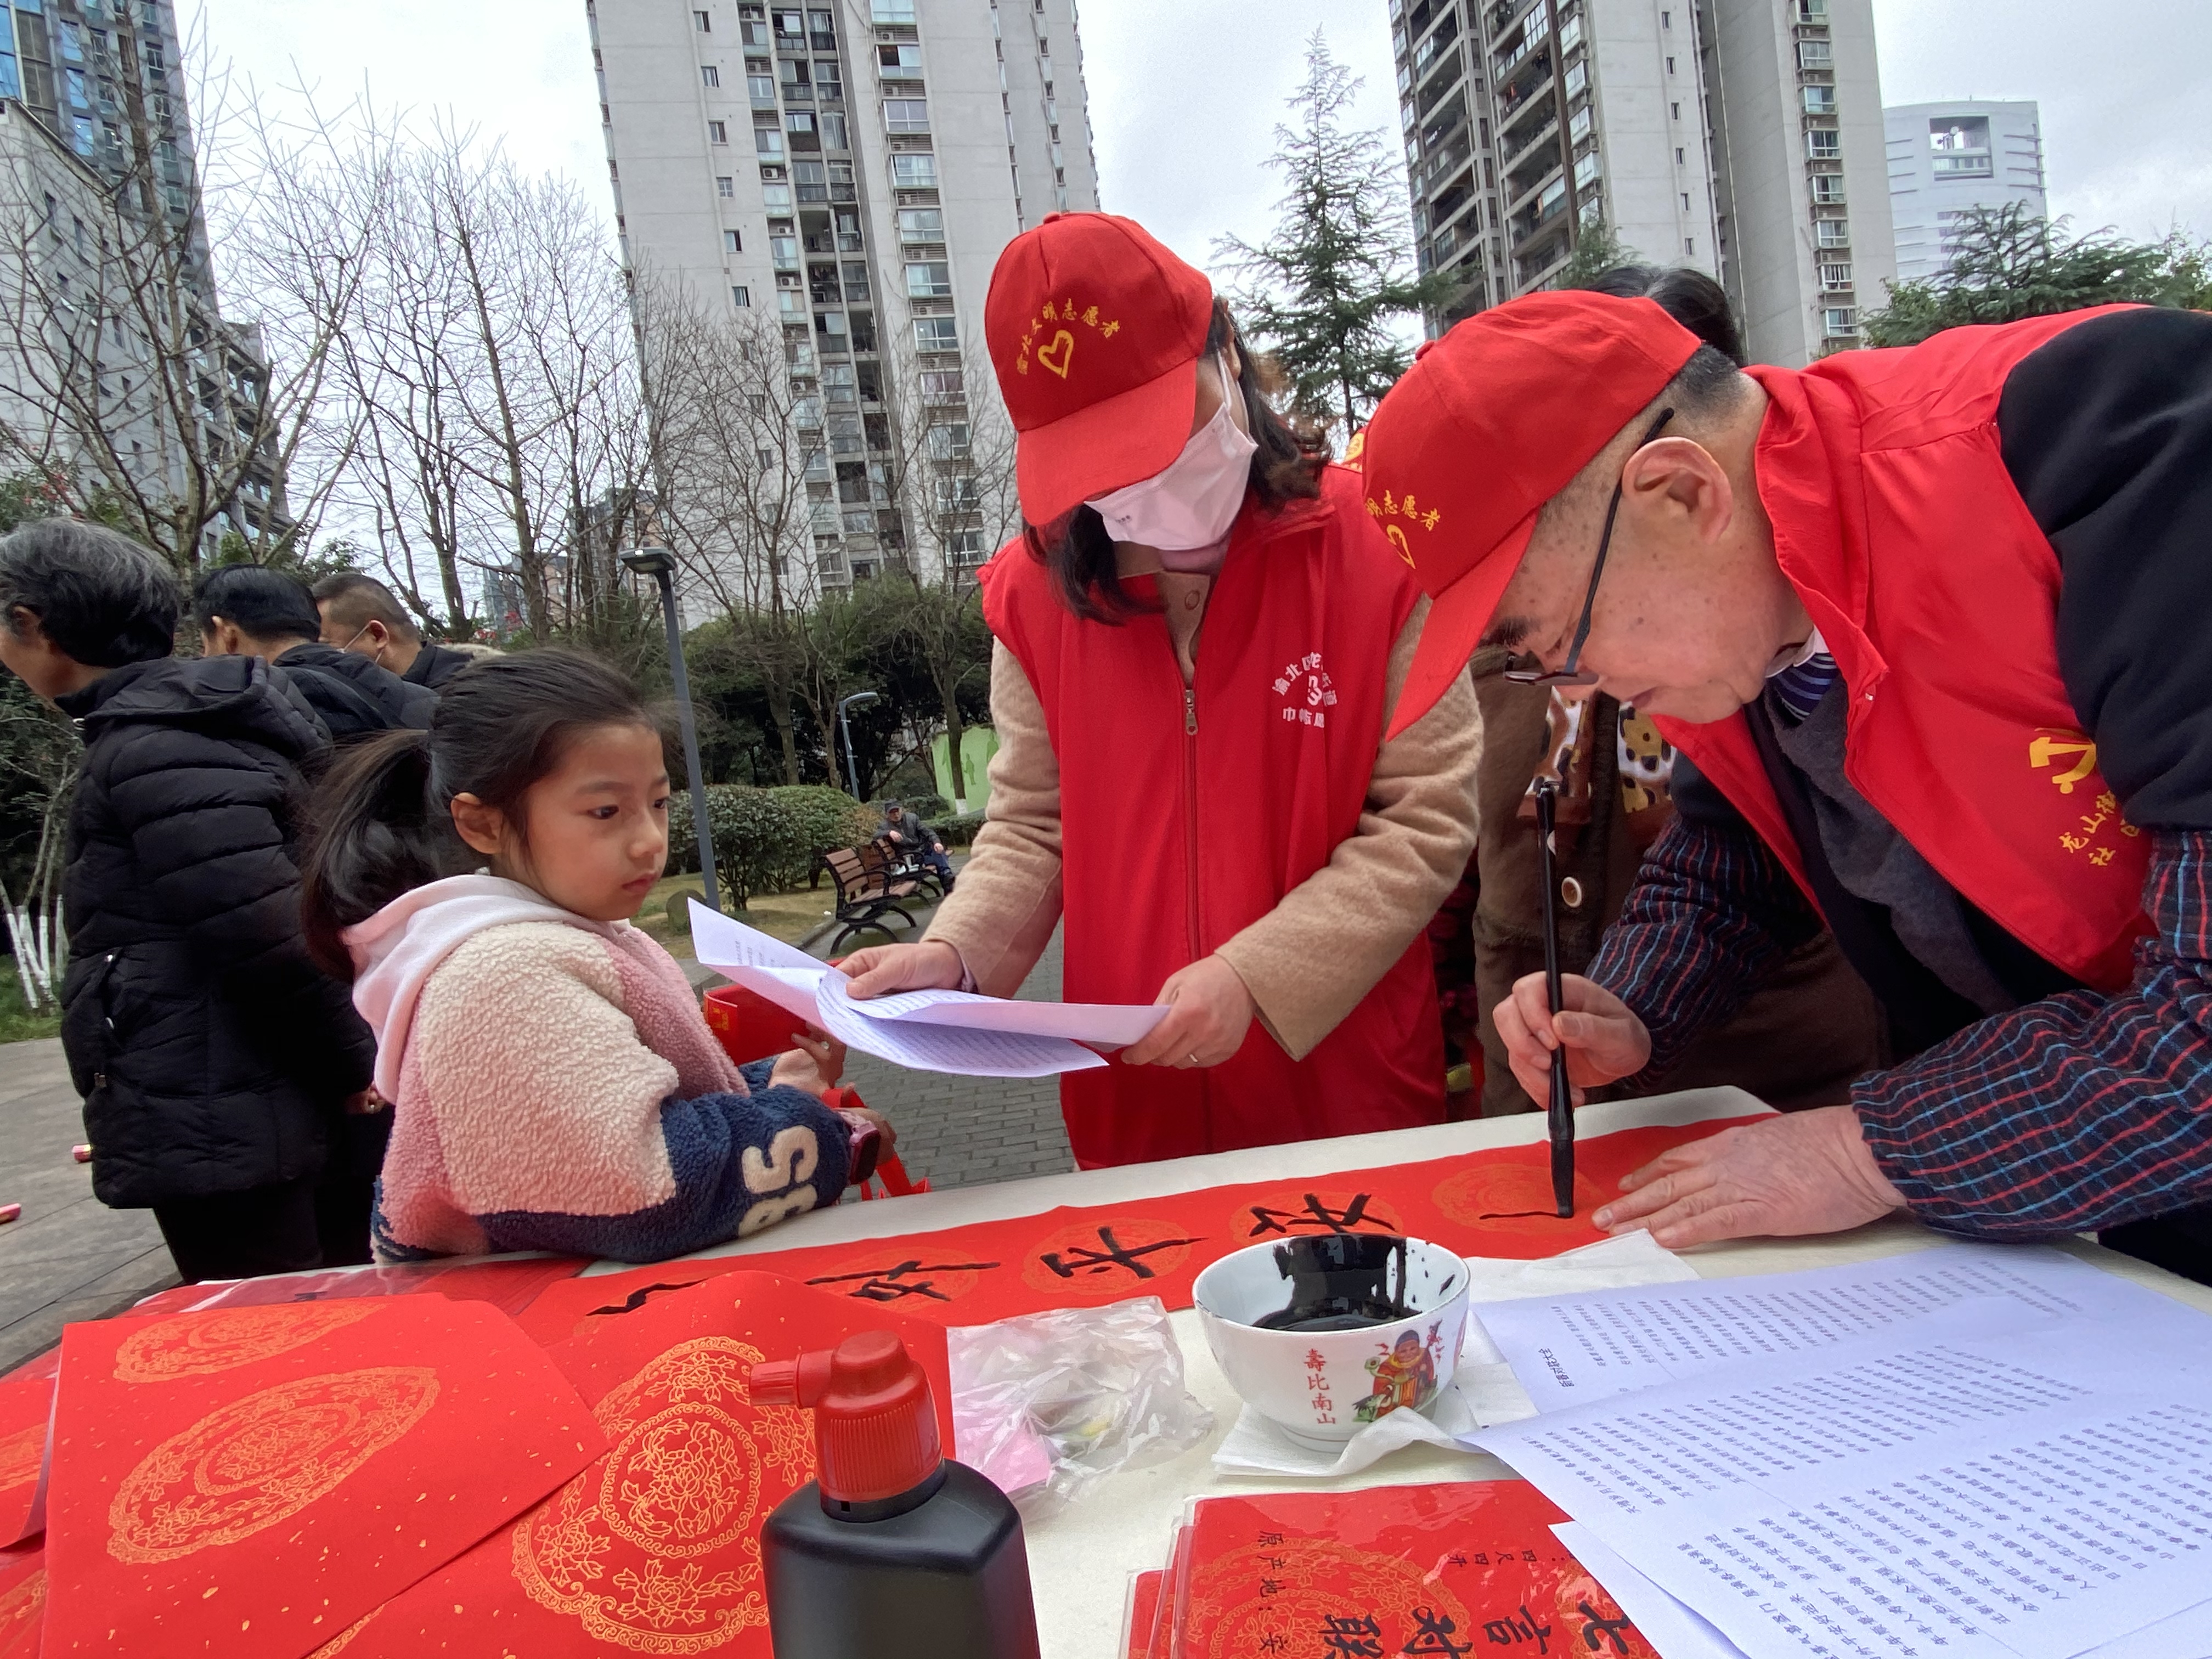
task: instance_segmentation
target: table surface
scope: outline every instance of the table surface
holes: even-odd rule
[[[1106,1659],[1121,1652],[1122,1608],[1128,1574],[1164,1565],[1173,1528],[1191,1498],[1260,1491],[1329,1490],[1512,1477],[1494,1457],[1419,1446],[1401,1449],[1358,1474],[1334,1480],[1276,1479],[1216,1472],[1211,1454],[1237,1417],[1241,1404],[1216,1367],[1192,1310],[1172,1315],[1191,1390],[1215,1415],[1215,1430],[1202,1444],[1170,1462],[1109,1477],[1056,1516],[1027,1530],[1031,1576],[1045,1659]],[[1057,1206],[1119,1203],[1222,1185],[1302,1177],[1442,1158],[1479,1149],[1542,1141],[1545,1118],[1532,1115],[1261,1148],[854,1205],[799,1217],[758,1237],[698,1253],[720,1257],[874,1238],[1034,1214]],[[1895,1217],[1842,1235],[1705,1245],[1682,1254],[1703,1278],[1719,1278],[1814,1268],[1902,1254],[1944,1242],[1942,1234]],[[1746,1115],[1764,1109],[1753,1097],[1735,1089],[1713,1089],[1589,1106],[1577,1115],[1583,1134]],[[2081,1239],[2059,1245],[2087,1262],[2212,1314],[2212,1291]],[[601,1263],[590,1272],[617,1271],[627,1264]]]

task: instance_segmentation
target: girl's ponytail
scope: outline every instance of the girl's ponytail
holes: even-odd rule
[[[425,731],[396,730],[346,750],[318,784],[304,855],[301,895],[305,938],[309,953],[320,968],[347,982],[356,972],[343,931],[368,917],[404,892],[473,866],[466,848],[454,832],[446,804],[431,801],[431,738]]]

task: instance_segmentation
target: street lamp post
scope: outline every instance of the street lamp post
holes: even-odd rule
[[[852,704],[872,702],[878,699],[878,694],[872,691],[861,691],[850,695],[841,700],[837,707],[838,719],[846,751],[851,793],[856,800],[861,799],[857,777],[857,767],[846,714],[847,708]]]
[[[635,573],[652,577],[658,585],[665,629],[667,650],[688,775],[694,824],[707,907],[719,913],[720,906],[708,804],[672,582],[676,560],[665,548],[646,548],[622,556],[623,565]]]

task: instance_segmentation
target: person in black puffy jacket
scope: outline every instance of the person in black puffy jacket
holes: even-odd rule
[[[63,988],[63,1046],[84,1103],[96,1196],[115,1208],[152,1207],[181,1274],[191,1281],[320,1266],[315,1190],[344,1108],[368,1103],[374,1044],[343,988],[314,969],[303,949],[291,811],[307,768],[328,751],[329,734],[295,688],[252,656],[179,660],[170,655],[179,605],[176,583],[159,557],[111,531],[52,520],[0,539],[0,662],[82,726],[87,744],[70,819],[63,904],[71,954]]]
[[[193,592],[193,611],[207,655],[258,655],[294,682],[341,745],[397,727],[428,730],[438,699],[433,690],[406,682],[372,660],[321,642],[322,621],[309,588],[288,573],[258,565],[234,565],[218,568],[202,578]]]

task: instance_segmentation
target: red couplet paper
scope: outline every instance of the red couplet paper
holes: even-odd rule
[[[54,1389],[51,1377],[18,1376],[0,1380],[0,1548],[16,1545],[40,1528],[38,1504]]]
[[[0,1659],[37,1659],[40,1652],[46,1601],[46,1576],[42,1547],[35,1543],[0,1552]]]
[[[1378,1488],[1352,1493],[1301,1493],[1203,1500],[1194,1506],[1191,1544],[1175,1587],[1173,1654],[1179,1659],[1248,1659],[1253,1655],[1462,1655],[1498,1651],[1613,1659],[1656,1659],[1656,1651],[1549,1528],[1567,1517],[1523,1481],[1504,1480]]]
[[[1125,1613],[1123,1648],[1125,1659],[1146,1659],[1161,1601],[1165,1573],[1153,1570],[1132,1576]]]
[[[758,1533],[769,1512],[814,1477],[814,1435],[808,1413],[750,1402],[749,1366],[831,1346],[862,1331],[894,1329],[930,1376],[944,1445],[952,1447],[949,1370],[943,1328],[823,1294],[767,1274],[732,1273],[645,1303],[633,1316],[601,1321],[548,1352],[590,1400],[611,1449],[543,1504],[363,1622],[344,1650],[346,1659],[596,1659],[609,1653],[713,1654],[719,1659],[771,1659]]]
[[[1275,1238],[1324,1232],[1400,1233],[1442,1243],[1464,1255],[1538,1259],[1600,1239],[1589,1215],[1616,1191],[1620,1177],[1666,1151],[1749,1119],[1622,1130],[1577,1144],[1575,1216],[1562,1219],[1553,1212],[1547,1145],[1487,1149],[1443,1159],[1291,1181],[1218,1188],[1121,1205],[1059,1208],[1042,1214],[866,1242],[670,1263],[552,1284],[519,1318],[538,1340],[556,1341],[597,1319],[630,1311],[676,1288],[741,1267],[783,1274],[844,1298],[950,1325],[979,1324],[1045,1310],[1156,1295],[1171,1310],[1189,1307],[1197,1274],[1234,1249]]]
[[[350,1625],[554,1492],[606,1449],[586,1403],[551,1358],[494,1309],[430,1297],[270,1305],[70,1326],[64,1333],[49,1505],[46,1655],[225,1656],[225,1659],[296,1659],[327,1646]]]

